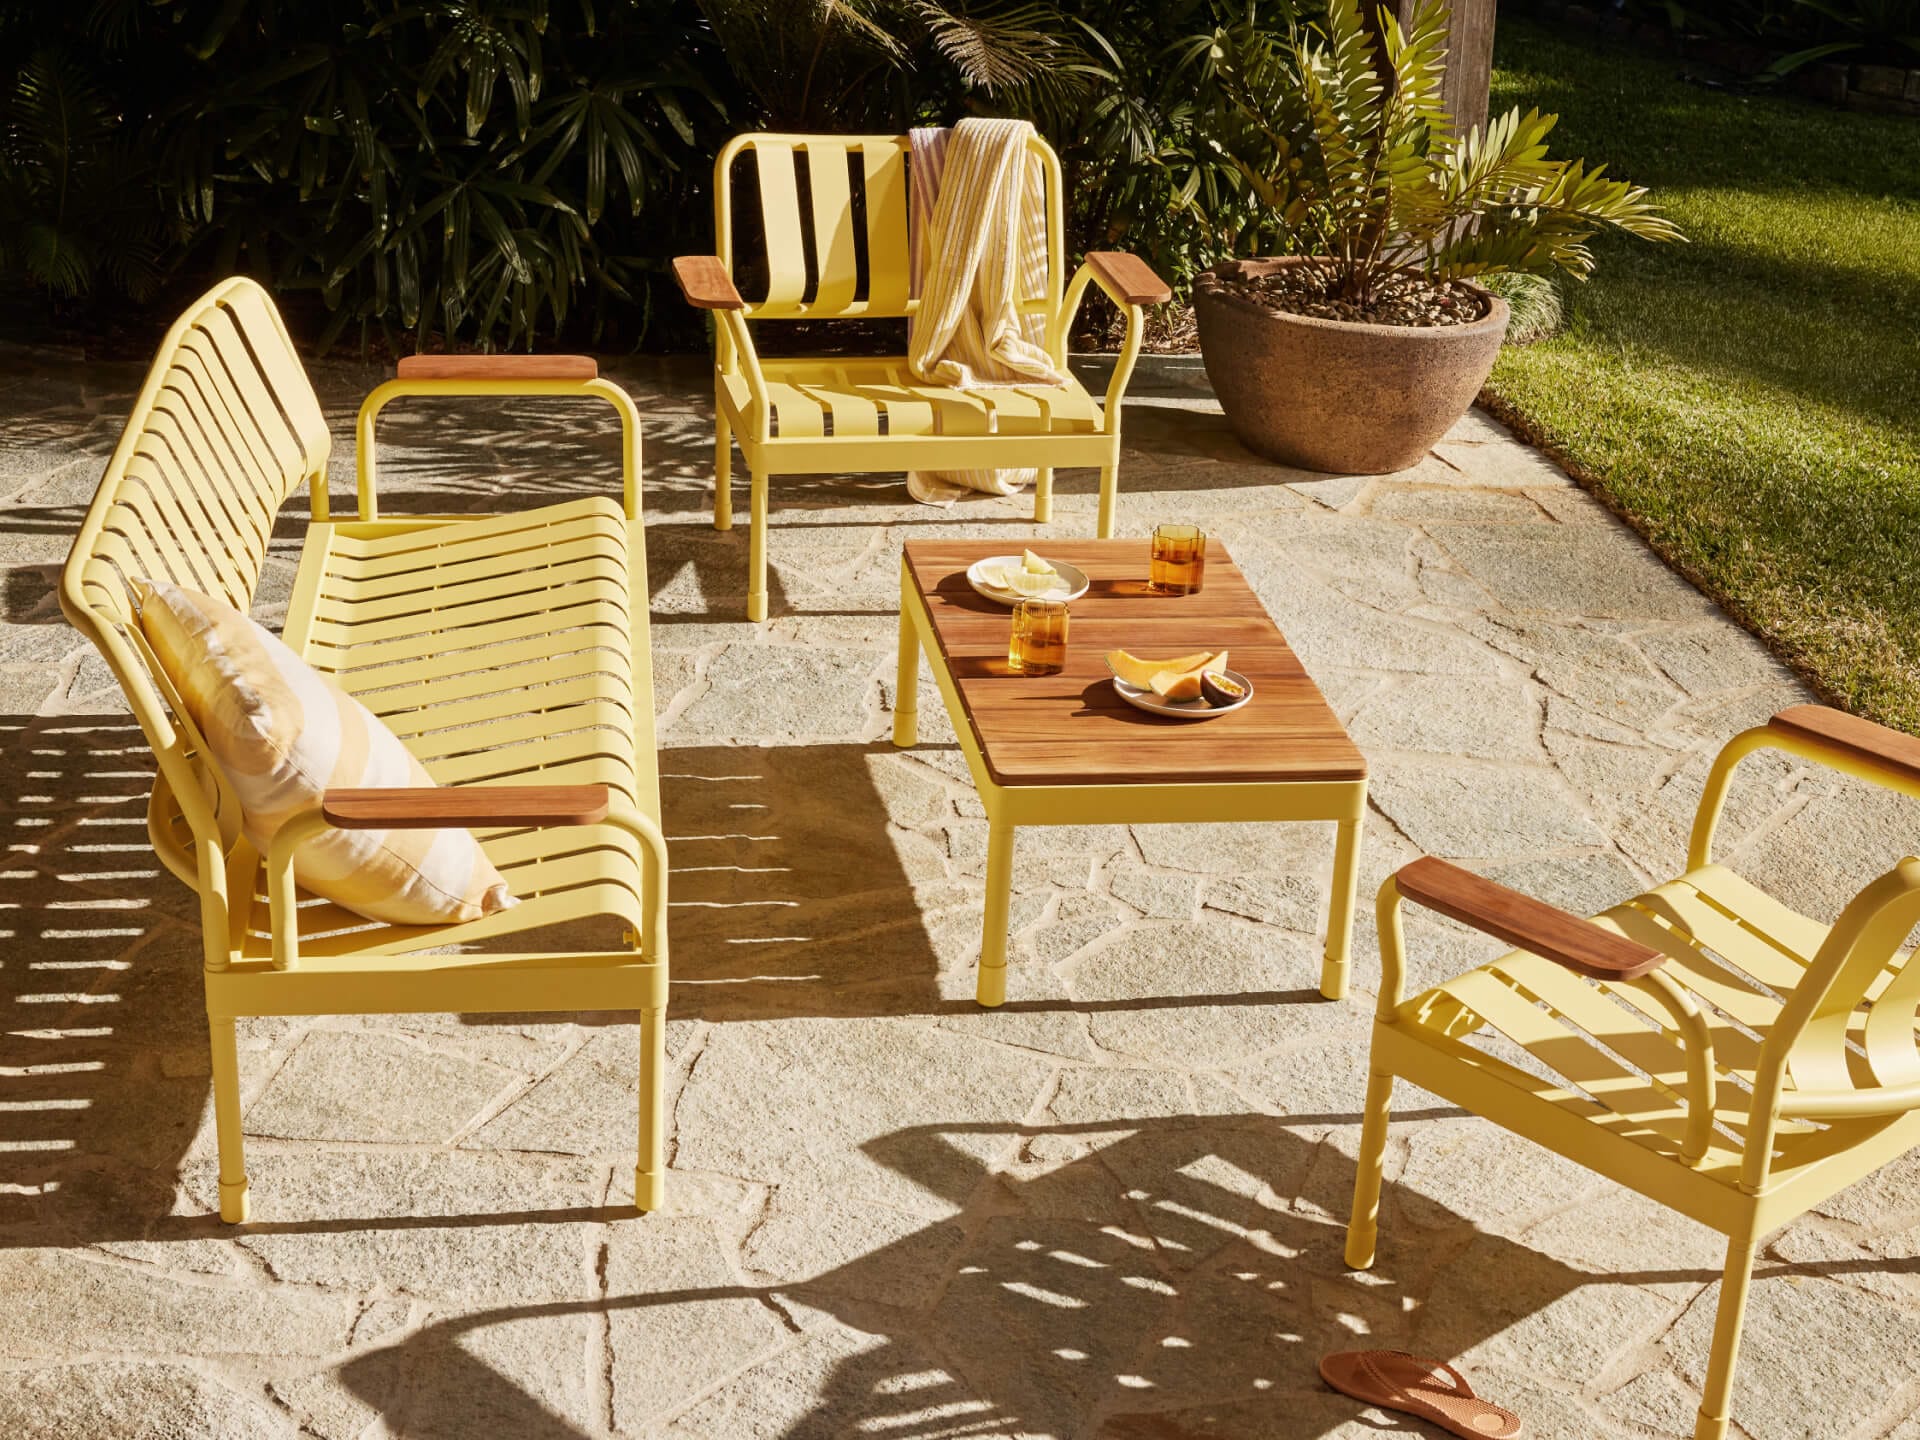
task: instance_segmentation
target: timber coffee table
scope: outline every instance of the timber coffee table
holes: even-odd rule
[[[1010,610],[976,594],[965,579],[969,564],[1008,549],[1005,543],[914,541],[904,545],[898,686],[893,741],[900,748],[916,744],[919,656],[924,648],[989,820],[984,931],[977,982],[978,1003],[993,1007],[1005,999],[1007,932],[1015,833],[1019,826],[1266,821],[1333,821],[1338,826],[1321,993],[1335,999],[1345,996],[1361,822],[1366,802],[1366,762],[1220,542],[1209,540],[1204,590],[1195,596],[1159,596],[1148,589],[1149,543],[1145,538],[1049,543],[1043,554],[1085,570],[1091,588],[1072,604],[1065,670],[1054,676],[1016,675],[1007,666]],[[1131,708],[1114,692],[1103,656],[1115,648],[1152,658],[1227,648],[1230,666],[1252,680],[1255,698],[1240,710],[1207,721],[1160,718]]]

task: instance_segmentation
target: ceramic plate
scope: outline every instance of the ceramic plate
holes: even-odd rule
[[[1136,686],[1115,676],[1111,683],[1122,699],[1136,708],[1149,713],[1185,719],[1208,719],[1231,713],[1249,703],[1253,697],[1253,686],[1244,675],[1229,668],[1222,672],[1227,679],[1246,689],[1245,697],[1231,705],[1220,707],[1211,706],[1201,699],[1174,702],[1166,700],[1150,689]]]
[[[969,567],[967,578],[973,589],[982,596],[996,603],[1011,607],[1023,598],[1070,601],[1085,595],[1089,587],[1089,579],[1083,571],[1065,562],[1053,561],[1060,584],[1044,594],[1028,596],[1016,591],[988,584],[980,575],[982,568],[997,566],[1010,570],[1020,570],[1023,556],[1015,555],[986,557]]]

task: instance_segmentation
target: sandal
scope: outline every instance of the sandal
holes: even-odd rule
[[[1451,1365],[1397,1351],[1373,1350],[1329,1353],[1319,1360],[1319,1374],[1330,1387],[1365,1403],[1412,1414],[1467,1440],[1519,1440],[1523,1435],[1522,1421],[1513,1413],[1476,1397],[1466,1379]]]

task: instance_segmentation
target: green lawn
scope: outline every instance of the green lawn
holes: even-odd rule
[[[1920,734],[1920,119],[1843,113],[1784,98],[1739,96],[1680,82],[1676,60],[1559,38],[1532,23],[1501,17],[1493,107],[1532,106],[1561,114],[1552,153],[1607,162],[1611,172],[1649,186],[1692,243],[1660,247],[1618,238],[1599,243],[1596,278],[1563,286],[1570,325],[1554,340],[1505,352],[1491,385],[1537,439],[1559,450],[1674,563],[1761,634],[1838,704]]]

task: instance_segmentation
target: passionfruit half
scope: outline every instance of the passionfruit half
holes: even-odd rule
[[[1200,676],[1200,693],[1208,705],[1217,708],[1225,708],[1239,703],[1248,697],[1248,688],[1223,674],[1207,671]]]

